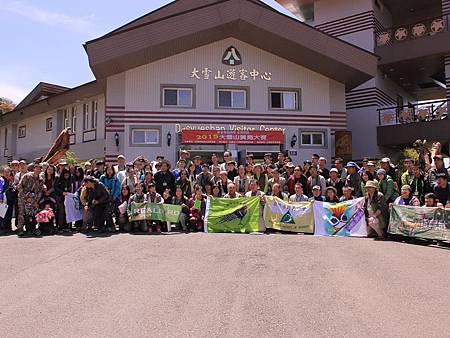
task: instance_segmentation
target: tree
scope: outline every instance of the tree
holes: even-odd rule
[[[13,101],[9,99],[4,97],[0,97],[0,111],[2,114],[5,113],[12,111],[15,107],[16,106]]]

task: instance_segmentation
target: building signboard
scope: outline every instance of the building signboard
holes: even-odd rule
[[[228,130],[182,130],[181,134],[182,136],[182,144],[284,144],[284,133],[281,131],[258,131],[248,130],[244,131]]]

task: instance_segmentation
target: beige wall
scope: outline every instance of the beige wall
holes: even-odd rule
[[[120,153],[124,153],[129,160],[141,155],[152,158],[157,154],[163,155],[173,161],[176,155],[176,133],[175,124],[191,125],[206,124],[222,125],[230,129],[229,124],[235,124],[259,127],[264,124],[267,128],[278,127],[286,129],[286,145],[294,134],[298,135],[300,129],[325,130],[327,136],[332,135],[334,129],[346,129],[345,118],[337,123],[333,121],[330,112],[345,112],[345,86],[324,76],[243,42],[233,38],[230,38],[127,71],[119,75],[108,78],[107,100],[107,116],[112,118],[112,123],[106,127],[106,149],[107,159],[113,159]],[[243,68],[250,71],[254,69],[271,73],[271,82],[259,78],[255,81],[251,78],[244,81],[238,80],[214,80],[214,76],[218,69],[224,72],[232,67],[222,65],[222,57],[226,49],[232,45],[238,49],[243,59],[243,64],[235,67],[237,71]],[[161,108],[161,84],[195,85],[196,104],[194,109],[178,108]],[[249,88],[250,108],[246,110],[215,109],[215,86],[241,86]],[[301,89],[301,111],[270,111],[268,95],[270,87],[291,88]],[[157,125],[162,127],[162,147],[130,147],[130,125]],[[330,158],[333,154],[331,137],[325,149],[309,149],[296,147],[299,155],[297,160],[309,158],[312,153],[319,152]],[[201,79],[190,78],[194,67],[201,71],[206,67],[213,71],[209,80],[205,80],[200,72]],[[166,144],[166,136],[169,131],[172,135],[172,144],[169,149]],[[114,136],[116,132],[119,136],[120,142],[119,149],[115,145]],[[121,99],[124,95],[124,105]],[[266,121],[271,118],[271,123]]]
[[[0,164],[6,163],[8,159],[3,156],[4,152],[4,128],[7,127],[9,136],[8,143],[8,151],[7,155],[13,157],[13,159],[23,158],[30,160],[45,155],[60,132],[58,128],[58,110],[68,109],[69,115],[73,106],[77,106],[77,120],[75,137],[76,143],[70,147],[80,159],[87,159],[93,157],[104,157],[105,113],[105,97],[103,95],[78,100],[72,104],[61,107],[56,110],[49,111],[32,117],[26,118],[12,124],[0,127]],[[96,141],[83,143],[83,103],[90,103],[96,99],[98,102],[97,133]],[[17,129],[24,124],[26,127],[26,137],[22,138],[17,138]],[[46,131],[46,118],[53,117],[53,127],[52,131]]]
[[[293,87],[302,89],[303,102],[303,112],[310,114],[321,114],[329,111],[329,96],[321,94],[329,91],[329,79],[326,77],[235,39],[230,38],[149,64],[127,71],[125,79],[125,105],[127,110],[154,110],[169,111],[174,109],[160,109],[160,84],[196,84],[197,100],[197,110],[202,111],[214,110],[214,85],[250,86],[250,107],[251,111],[268,112],[268,103],[267,92],[269,87]],[[223,53],[230,45],[234,45],[241,53],[243,60],[243,67],[250,70],[254,68],[272,73],[272,81],[257,80],[237,81],[226,80],[216,81],[196,80],[189,77],[194,67],[201,69],[205,67],[216,70],[229,68],[221,63]]]

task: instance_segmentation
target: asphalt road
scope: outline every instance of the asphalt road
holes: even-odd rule
[[[39,239],[10,237],[0,238],[0,337],[85,337],[90,336],[113,337],[207,337],[382,336],[450,336],[450,250],[395,242],[378,242],[368,239],[326,238],[301,235],[174,234],[158,236],[117,235],[107,238],[89,238],[79,234],[69,238],[59,236]]]

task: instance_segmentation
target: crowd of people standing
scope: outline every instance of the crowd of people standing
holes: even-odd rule
[[[118,156],[115,166],[93,159],[81,165],[69,165],[63,161],[54,166],[46,163],[30,164],[23,160],[13,161],[4,169],[0,178],[0,202],[6,210],[0,220],[0,234],[16,233],[20,236],[92,231],[109,232],[161,232],[165,226],[169,231],[174,224],[158,221],[132,221],[132,202],[162,203],[180,205],[182,210],[178,226],[181,231],[202,231],[207,196],[227,198],[261,196],[262,206],[266,195],[275,196],[287,202],[321,201],[335,203],[361,197],[365,197],[365,208],[370,237],[385,238],[391,204],[434,207],[450,207],[449,169],[445,168],[442,155],[435,155],[430,169],[425,173],[417,160],[405,159],[403,173],[386,157],[377,162],[365,158],[360,167],[354,162],[344,163],[343,159],[335,158],[331,167],[325,158],[315,154],[301,165],[294,164],[291,158],[281,151],[275,159],[271,153],[265,154],[263,163],[257,163],[251,153],[247,155],[245,164],[239,165],[232,159],[232,153],[227,151],[220,155],[214,154],[206,161],[199,156],[191,157],[188,151],[182,151],[174,169],[164,157],[158,155],[155,160],[149,160],[141,156],[128,163],[123,155]],[[72,223],[66,221],[65,199],[69,193],[78,197],[79,206],[83,211],[83,219]]]

